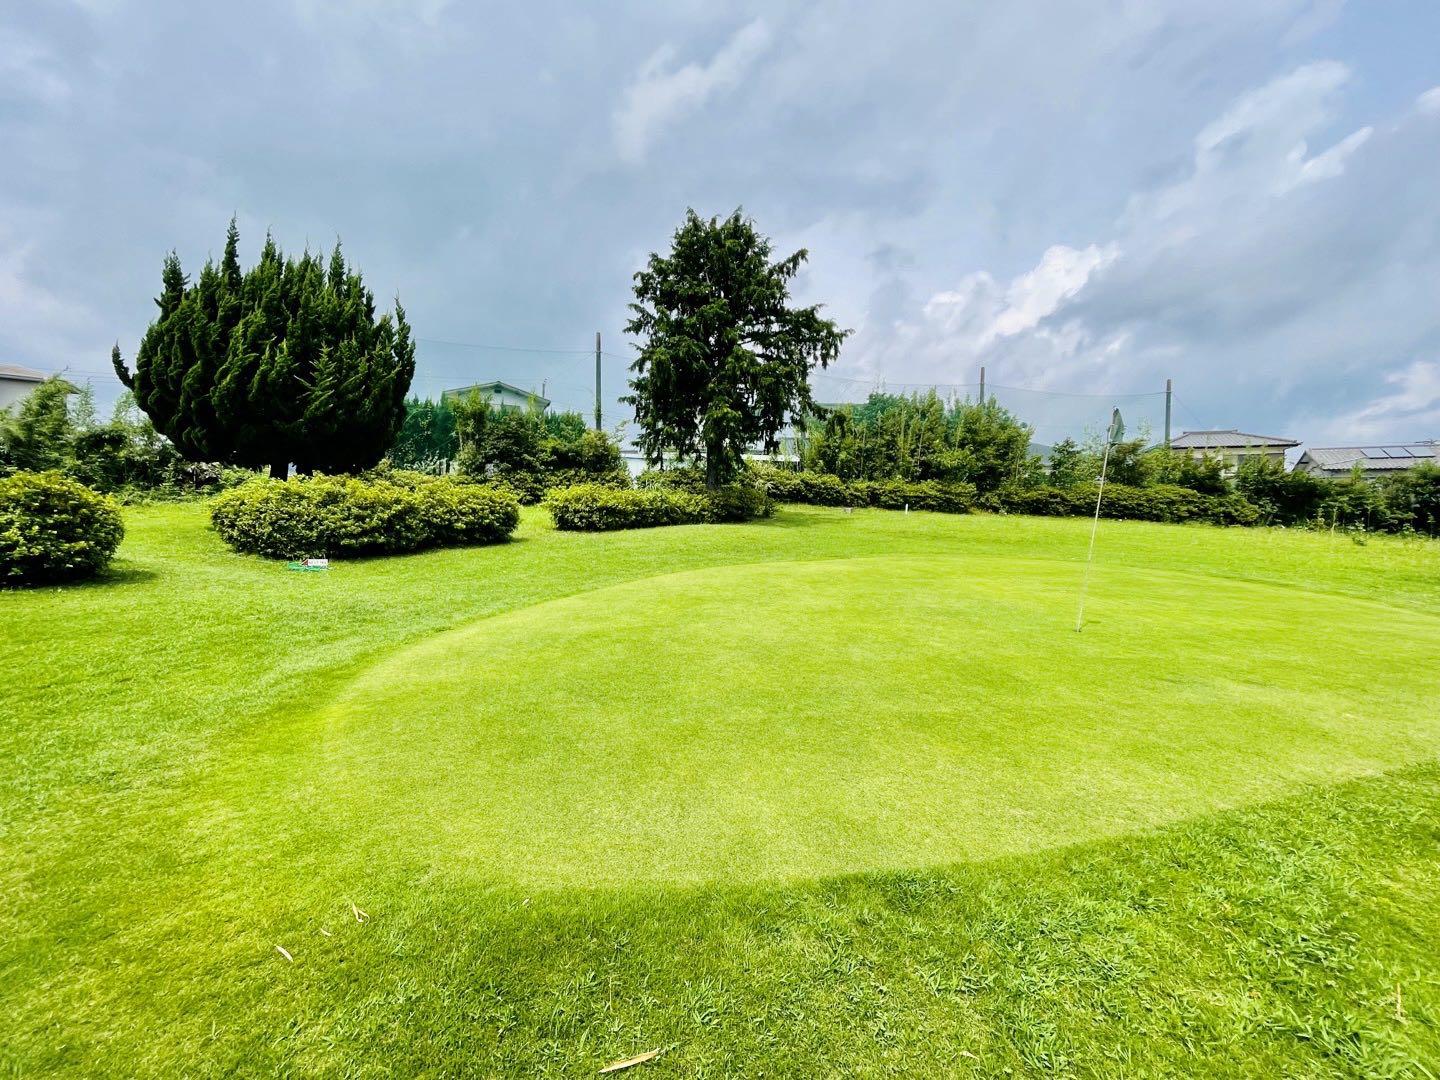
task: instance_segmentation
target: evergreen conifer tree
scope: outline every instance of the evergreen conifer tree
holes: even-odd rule
[[[288,260],[268,234],[256,266],[242,271],[238,253],[238,228],[231,220],[220,266],[207,262],[192,285],[173,252],[164,262],[158,316],[142,338],[132,371],[125,366],[117,344],[111,355],[115,370],[159,432],[169,437],[181,454],[192,460],[270,467],[272,476],[285,476],[292,461],[303,471],[348,472],[373,466],[395,440],[405,417],[405,397],[414,372],[414,346],[402,306],[377,318],[374,297],[336,245],[328,260],[309,252]]]

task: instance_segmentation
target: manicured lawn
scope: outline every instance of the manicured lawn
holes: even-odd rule
[[[300,574],[225,551],[196,506],[134,509],[113,577],[91,586],[0,595],[8,671],[0,693],[0,1065],[17,1074],[589,1075],[609,1060],[664,1046],[661,1057],[630,1075],[1440,1075],[1440,544],[1105,522],[1084,634],[1071,630],[1087,522],[787,509],[769,523],[600,535],[558,534],[535,512],[509,546],[337,565],[329,574]]]

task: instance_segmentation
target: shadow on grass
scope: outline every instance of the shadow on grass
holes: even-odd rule
[[[136,584],[157,579],[159,575],[154,571],[135,566],[124,566],[103,571],[93,578],[77,580],[45,581],[30,583],[6,583],[0,586],[0,593],[22,594],[52,590],[75,591],[87,591],[112,587]]]
[[[824,525],[833,525],[836,518],[853,516],[845,508],[835,507],[815,507],[798,504],[780,506],[773,517],[751,521],[747,523],[759,527],[789,529],[814,527]]]

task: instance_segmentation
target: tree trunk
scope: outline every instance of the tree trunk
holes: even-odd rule
[[[714,489],[721,486],[724,464],[724,460],[721,446],[717,440],[711,440],[707,443],[705,468],[707,488]]]
[[[284,480],[288,478],[289,468],[289,464],[288,460],[280,460],[271,463],[269,467],[270,478]]]

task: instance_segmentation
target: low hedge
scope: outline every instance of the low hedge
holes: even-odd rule
[[[866,506],[957,513],[969,512],[977,503],[975,487],[965,483],[885,481],[846,481],[833,475],[759,465],[752,467],[751,476],[775,501],[830,506]],[[1101,511],[1102,517],[1165,522],[1197,521],[1221,525],[1254,525],[1260,520],[1260,511],[1240,494],[1206,494],[1175,485],[1139,487],[1107,483]],[[1004,489],[986,495],[978,504],[992,511],[1047,516],[1084,516],[1094,513],[1096,494],[1094,483],[1062,488],[1046,486]]]
[[[1205,494],[1174,485],[1139,487],[1106,483],[1100,509],[1101,516],[1106,518],[1168,522],[1203,522],[1220,525],[1255,525],[1260,519],[1260,511],[1242,496],[1233,493],[1221,495]],[[987,508],[1003,512],[1044,516],[1088,516],[1095,512],[1097,493],[1096,484],[1081,484],[1066,488],[1045,486],[997,491],[986,499]]]
[[[220,495],[212,503],[211,520],[218,533],[234,550],[274,558],[327,557],[408,552],[429,548],[494,543],[507,539],[519,523],[519,504],[514,495],[486,486],[416,473],[393,472],[381,479],[365,480],[352,477],[312,476],[281,481],[258,479]]]
[[[557,529],[569,531],[604,531],[711,522],[714,518],[714,509],[710,500],[705,496],[689,492],[658,488],[635,490],[622,489],[596,484],[584,484],[550,491],[544,504],[552,515]]]
[[[909,482],[896,479],[877,481],[846,481],[834,475],[804,471],[795,471],[762,465],[752,468],[752,477],[776,501],[828,506],[868,506],[898,510],[909,509],[964,514],[973,508],[976,495],[975,487],[967,483],[927,481]]]
[[[635,487],[644,490],[660,489],[685,491],[702,495],[706,489],[705,472],[703,468],[693,465],[673,465],[667,468],[646,468],[635,480]]]
[[[95,575],[110,562],[123,536],[123,524],[118,506],[112,499],[58,473],[17,472],[0,480],[0,581],[7,585],[39,584],[78,580]]]
[[[775,505],[763,488],[755,484],[737,483],[704,492],[703,497],[708,499],[711,509],[711,520],[720,523],[739,523],[772,516]]]
[[[947,513],[967,513],[974,507],[976,492],[974,486],[967,483],[941,483],[934,481],[907,482],[898,480],[881,481],[855,481],[850,484],[857,496],[863,496],[863,504],[885,509],[902,510],[906,508]]]
[[[850,484],[834,475],[812,472],[788,470],[763,465],[752,467],[752,475],[757,483],[765,489],[771,498],[779,502],[832,506],[868,505],[868,496],[859,492]]]

